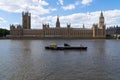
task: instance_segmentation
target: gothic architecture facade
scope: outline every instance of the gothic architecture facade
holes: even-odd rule
[[[120,37],[120,26],[116,25],[118,26],[110,26],[110,27],[106,29],[106,35],[112,37]]]
[[[10,25],[10,32],[11,38],[105,38],[106,36],[106,26],[104,22],[104,17],[102,12],[100,13],[99,22],[98,24],[93,24],[91,28],[92,29],[88,29],[84,27],[84,26],[83,24],[83,28],[73,28],[72,29],[71,24],[67,24],[67,26],[65,27],[61,27],[59,17],[57,17],[56,25],[57,26],[53,28],[49,27],[49,24],[43,24],[43,28],[41,29],[31,29],[31,14],[28,12],[23,12],[22,15],[22,25],[16,25],[18,26],[12,25]]]

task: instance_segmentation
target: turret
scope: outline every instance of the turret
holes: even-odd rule
[[[60,28],[60,25],[59,16],[57,16],[56,27],[56,28]]]
[[[71,24],[67,24],[67,28],[70,28],[71,26]]]
[[[14,30],[15,28],[15,27],[12,23],[10,26],[10,30]]]
[[[98,24],[93,24],[93,36],[94,38],[98,36]]]
[[[84,30],[85,26],[83,23],[83,28]]]
[[[49,28],[49,24],[43,24],[43,29]]]

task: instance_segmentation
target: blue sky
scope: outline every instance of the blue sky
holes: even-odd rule
[[[92,24],[96,23],[97,25],[99,17],[101,10],[104,14],[105,20],[107,27],[115,25],[120,25],[120,0],[0,0],[0,27],[3,28],[9,29],[9,25],[12,24],[22,24],[21,17],[21,16],[22,11],[29,11],[31,14],[32,20],[32,28],[37,29],[42,28],[42,24],[45,23],[49,23],[51,27],[54,27],[55,25],[57,15],[59,15],[61,24],[61,27],[66,27],[67,22],[68,23],[71,23],[71,26],[74,27],[80,28],[84,23],[85,27],[90,28],[92,27]]]

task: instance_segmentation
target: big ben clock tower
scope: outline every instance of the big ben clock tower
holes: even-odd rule
[[[102,11],[99,18],[99,27],[102,28],[103,28],[104,24],[104,17]]]
[[[106,36],[106,26],[104,22],[105,22],[104,17],[102,11],[101,11],[99,19],[99,27],[102,31],[99,33],[101,37],[102,36],[104,39]]]

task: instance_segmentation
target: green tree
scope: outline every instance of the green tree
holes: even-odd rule
[[[9,30],[0,28],[0,37],[5,37],[5,36],[10,34],[10,31]]]

